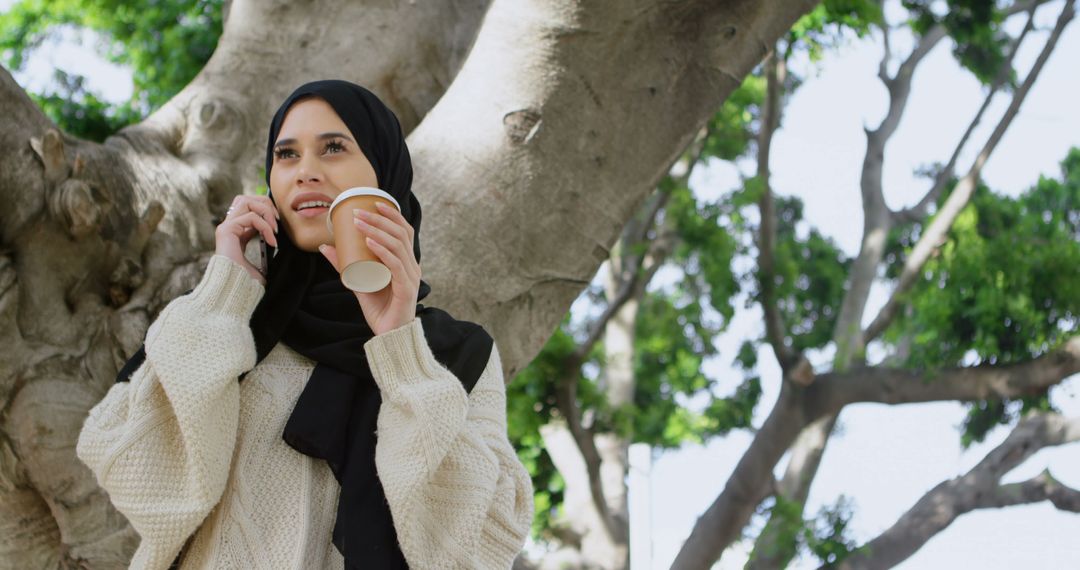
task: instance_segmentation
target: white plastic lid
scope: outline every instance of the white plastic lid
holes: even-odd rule
[[[332,213],[334,209],[338,204],[346,199],[356,196],[367,195],[379,196],[392,202],[399,212],[401,211],[400,205],[392,195],[380,189],[371,187],[354,187],[341,192],[333,201],[327,213],[326,221],[329,232],[333,234],[332,217]]]

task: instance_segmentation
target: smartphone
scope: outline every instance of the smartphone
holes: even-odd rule
[[[260,261],[258,269],[265,279],[268,274],[268,246],[261,235],[257,237],[259,243]]]

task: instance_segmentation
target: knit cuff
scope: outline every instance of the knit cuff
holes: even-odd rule
[[[191,302],[211,312],[215,312],[240,319],[245,321],[249,320],[266,289],[240,265],[224,255],[214,254],[209,261],[202,279],[189,296]]]
[[[377,384],[382,391],[392,391],[400,386],[428,379],[439,378],[443,372],[449,373],[435,358],[426,340],[421,319],[417,317],[407,324],[369,339],[364,345],[369,365]]]

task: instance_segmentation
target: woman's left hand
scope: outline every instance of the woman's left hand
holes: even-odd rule
[[[353,216],[358,230],[367,236],[367,246],[391,271],[390,285],[372,293],[354,292],[365,318],[374,334],[379,335],[410,323],[415,317],[418,292],[421,276],[420,266],[414,255],[414,229],[394,207],[377,202],[381,215],[359,210],[359,215]],[[336,270],[340,271],[335,247],[323,244],[318,248]]]

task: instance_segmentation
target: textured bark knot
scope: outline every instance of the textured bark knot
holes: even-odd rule
[[[198,155],[216,162],[228,162],[239,155],[240,142],[246,130],[247,124],[239,105],[220,96],[202,95],[192,101],[187,111],[189,123],[184,132],[180,148],[182,157],[189,158]]]
[[[64,227],[71,237],[78,239],[91,235],[99,230],[112,202],[108,192],[79,178],[83,171],[84,161],[79,153],[69,164],[65,151],[62,134],[55,129],[50,129],[40,138],[30,138],[30,146],[43,165],[47,209],[50,217]]]
[[[533,138],[538,130],[542,120],[541,113],[533,109],[524,109],[507,113],[503,118],[504,126],[511,140],[515,144],[519,144],[527,142]]]

